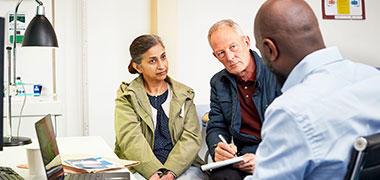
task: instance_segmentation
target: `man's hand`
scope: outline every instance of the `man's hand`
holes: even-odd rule
[[[165,175],[161,177],[161,180],[174,180],[175,178],[173,174],[169,173],[165,174]]]
[[[252,173],[254,172],[255,164],[255,155],[251,153],[247,153],[243,155],[244,160],[240,162],[233,164],[233,167],[239,169],[248,173]]]
[[[237,151],[237,147],[233,144],[228,144],[221,142],[220,141],[215,149],[215,160],[216,162],[225,160],[229,159],[234,158]]]
[[[159,180],[160,179],[160,175],[159,177],[158,173],[154,173],[154,175],[153,173],[149,179],[150,180]]]

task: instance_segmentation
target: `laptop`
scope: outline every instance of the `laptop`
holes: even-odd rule
[[[64,170],[59,152],[53,127],[51,119],[51,115],[50,114],[35,123],[35,127],[40,148],[43,162],[46,174],[48,180],[58,180],[56,179],[63,180],[85,180],[89,179],[94,180],[92,179],[101,180],[130,180],[130,172],[120,172],[98,173],[71,174],[64,173]]]

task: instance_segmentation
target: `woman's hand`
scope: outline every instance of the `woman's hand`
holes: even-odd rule
[[[150,180],[160,180],[160,177],[158,173],[154,173],[154,175],[153,173],[149,179]]]
[[[161,177],[161,180],[174,180],[175,178],[173,174],[169,173],[165,174],[165,175]]]

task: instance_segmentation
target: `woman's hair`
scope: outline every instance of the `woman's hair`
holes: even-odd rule
[[[235,31],[241,36],[244,36],[244,34],[240,26],[236,23],[230,19],[226,19],[219,21],[212,26],[209,30],[208,35],[208,40],[210,44],[210,41],[212,33],[213,33],[221,28],[226,27],[230,27]]]
[[[142,56],[142,55],[152,47],[158,44],[159,43],[160,44],[165,48],[160,37],[156,35],[150,34],[146,34],[138,37],[132,42],[129,49],[131,57],[132,58],[128,67],[128,69],[131,74],[135,74],[139,72],[132,66],[133,62],[139,65],[141,64]]]

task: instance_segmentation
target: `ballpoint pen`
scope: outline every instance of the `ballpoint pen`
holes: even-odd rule
[[[228,144],[227,142],[221,134],[218,135],[218,136],[221,140],[223,143]],[[237,157],[238,156],[237,153],[237,151],[234,155]]]

